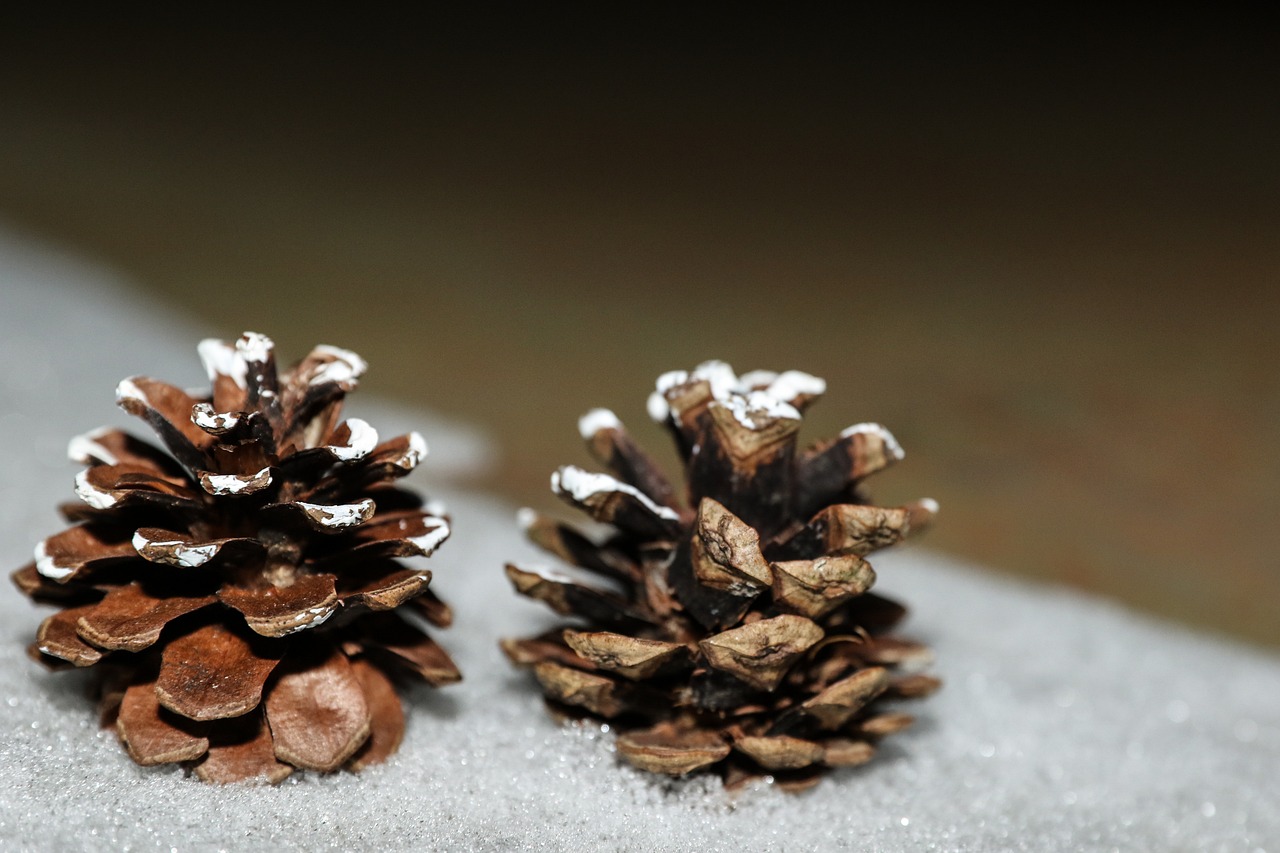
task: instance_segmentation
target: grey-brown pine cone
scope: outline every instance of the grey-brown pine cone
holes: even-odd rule
[[[37,544],[33,561],[12,575],[19,589],[34,600],[61,608],[42,622],[30,653],[53,668],[96,666],[102,673],[102,703],[133,760],[142,765],[183,763],[205,781],[282,780],[297,767],[324,772],[381,762],[398,748],[405,720],[394,682],[411,678],[442,686],[461,678],[452,661],[417,622],[448,626],[451,611],[429,591],[430,571],[401,563],[400,558],[429,556],[450,535],[449,519],[394,483],[419,465],[427,446],[416,432],[381,441],[373,427],[340,411],[366,364],[352,352],[321,345],[290,370],[279,373],[270,339],[248,332],[233,343],[207,339],[198,347],[212,383],[211,393],[192,393],[143,376],[126,379],[117,388],[117,403],[154,429],[165,449],[111,428],[72,439],[68,455],[87,466],[75,479],[79,502],[61,508],[71,527]]]
[[[865,556],[926,527],[938,508],[930,499],[891,509],[870,504],[859,487],[862,480],[902,458],[900,447],[886,428],[862,423],[801,453],[795,447],[803,411],[825,391],[824,381],[800,372],[753,372],[739,377],[722,362],[707,362],[691,372],[677,371],[661,376],[647,406],[652,417],[669,428],[685,466],[686,494],[681,496],[610,411],[597,409],[580,420],[580,432],[607,475],[562,466],[552,477],[552,491],[609,529],[597,538],[525,509],[520,521],[536,545],[598,578],[592,584],[544,567],[506,566],[515,590],[574,620],[538,637],[504,640],[501,647],[515,664],[530,667],[555,713],[610,720],[621,757],[640,769],[675,776],[712,769],[732,784],[767,774],[797,789],[815,782],[824,768],[862,764],[871,759],[880,740],[912,723],[912,717],[887,706],[889,700],[922,697],[939,687],[939,680],[919,671],[932,657],[924,646],[888,635],[906,609],[869,591],[876,577]]]

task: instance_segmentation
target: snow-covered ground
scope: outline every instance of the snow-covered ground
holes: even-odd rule
[[[462,685],[408,696],[408,732],[397,757],[359,776],[296,774],[279,787],[209,787],[171,768],[148,770],[133,765],[111,732],[99,730],[83,673],[47,674],[24,655],[42,614],[14,590],[0,590],[0,849],[187,850],[253,849],[812,850],[1280,850],[1280,658],[1146,618],[1070,591],[1015,582],[913,547],[874,556],[879,590],[913,607],[906,633],[933,645],[945,689],[911,708],[919,724],[892,739],[870,766],[833,773],[809,793],[793,796],[765,785],[732,797],[706,778],[671,783],[616,763],[610,735],[595,727],[559,727],[544,714],[537,690],[498,653],[497,639],[551,624],[550,614],[510,592],[501,565],[535,555],[519,535],[512,506],[448,486],[449,478],[483,464],[490,451],[483,439],[437,415],[395,407],[357,392],[349,408],[386,434],[417,428],[432,446],[416,485],[446,502],[454,518],[454,537],[429,561],[435,590],[455,607],[456,623],[438,636],[465,673]],[[68,438],[106,422],[141,427],[113,408],[117,380],[139,372],[195,387],[205,381],[194,348],[199,335],[192,322],[150,304],[108,271],[0,228],[0,565],[15,569],[28,559],[35,541],[59,529],[54,506],[71,498],[75,467],[64,460]],[[1207,584],[1215,573],[1211,555],[1186,555],[1203,563]]]

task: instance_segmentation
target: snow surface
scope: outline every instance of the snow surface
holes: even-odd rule
[[[440,485],[438,477],[482,460],[482,442],[428,414],[398,411],[356,395],[353,404],[386,434],[421,427],[435,451],[412,482],[451,505],[454,534],[432,559],[413,562],[434,572],[432,587],[456,609],[455,627],[435,633],[465,672],[462,684],[439,690],[419,689],[407,696],[408,731],[398,756],[358,776],[297,774],[277,788],[204,786],[173,768],[135,767],[110,731],[99,731],[83,673],[47,674],[22,652],[44,612],[10,589],[0,592],[0,850],[436,849],[521,850],[1134,850],[1280,851],[1280,657],[1138,616],[1110,603],[1054,588],[1015,582],[916,548],[873,556],[879,590],[913,605],[907,633],[934,645],[946,687],[932,699],[903,706],[920,716],[916,727],[890,739],[874,763],[832,774],[815,789],[795,797],[765,785],[733,797],[707,778],[668,782],[617,764],[610,734],[597,727],[561,727],[546,717],[529,676],[511,669],[496,647],[498,637],[535,632],[555,621],[544,608],[511,594],[501,565],[540,559],[521,537],[510,508],[493,499]],[[24,369],[0,375],[0,445],[8,450],[0,483],[0,564],[15,568],[28,560],[36,541],[60,528],[53,507],[70,496],[76,467],[62,460],[66,439],[112,418],[111,389],[121,376],[150,373],[179,384],[200,384],[192,324],[166,315],[102,272],[0,229],[0,353],[23,353]],[[94,339],[94,358],[85,358],[66,342]],[[197,330],[232,337],[241,330]],[[113,421],[145,429],[124,415]]]

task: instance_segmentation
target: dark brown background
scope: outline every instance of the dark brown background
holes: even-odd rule
[[[805,425],[812,438],[864,419],[887,423],[909,451],[907,461],[879,479],[877,497],[889,502],[931,494],[944,510],[930,544],[1006,571],[1099,591],[1149,611],[1269,644],[1280,644],[1280,385],[1277,352],[1280,197],[1277,38],[1262,22],[1194,14],[1153,19],[867,15],[847,21],[654,9],[628,17],[539,10],[518,21],[485,12],[417,20],[172,19],[160,21],[9,19],[0,30],[0,217],[89,251],[193,315],[214,335],[263,330],[296,357],[318,340],[353,347],[373,363],[365,387],[463,417],[485,428],[502,446],[505,460],[481,486],[546,507],[546,476],[560,462],[584,462],[574,421],[593,405],[611,406],[651,447],[662,442],[642,406],[656,374],[718,356],[740,367],[801,368],[828,378],[830,392]]]

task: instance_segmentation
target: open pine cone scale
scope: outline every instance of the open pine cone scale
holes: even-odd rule
[[[408,677],[445,685],[461,677],[446,654],[420,626],[398,615],[409,611],[438,626],[448,626],[452,614],[428,589],[432,573],[400,563],[400,558],[430,556],[449,535],[449,519],[394,483],[416,467],[427,451],[416,432],[384,441],[360,418],[341,419],[342,402],[366,366],[356,354],[322,345],[290,371],[278,372],[270,339],[248,332],[233,344],[209,339],[199,346],[213,389],[203,397],[143,376],[126,379],[117,387],[117,403],[152,426],[165,449],[111,428],[73,439],[68,454],[88,467],[75,478],[80,503],[62,509],[72,526],[38,544],[33,561],[12,576],[18,588],[35,600],[62,608],[42,622],[31,654],[51,666],[104,667],[103,702],[134,760],[141,764],[192,763],[198,776],[212,782],[261,777],[278,782],[296,767],[324,771],[373,764],[396,750],[405,722],[393,682]]]
[[[871,506],[859,489],[862,480],[903,457],[891,433],[874,423],[852,426],[835,439],[797,453],[796,439],[804,410],[826,390],[823,381],[799,372],[734,374],[727,365],[711,361],[690,372],[664,374],[649,402],[650,416],[669,427],[685,464],[687,504],[677,501],[677,490],[608,410],[594,410],[579,422],[591,454],[611,473],[597,475],[569,465],[552,475],[554,493],[612,530],[599,541],[531,510],[522,511],[521,522],[537,546],[604,581],[589,585],[554,570],[507,565],[508,576],[518,592],[584,624],[566,625],[535,638],[504,640],[503,649],[516,664],[530,667],[552,707],[567,715],[608,719],[619,733],[618,752],[639,768],[672,776],[712,768],[733,783],[768,773],[795,786],[813,782],[822,768],[861,764],[872,758],[878,740],[910,724],[910,716],[883,708],[883,699],[920,697],[937,688],[938,680],[916,671],[931,659],[926,647],[885,635],[906,613],[903,607],[868,591],[877,577],[864,557],[926,527],[937,509],[930,499],[895,508]]]

